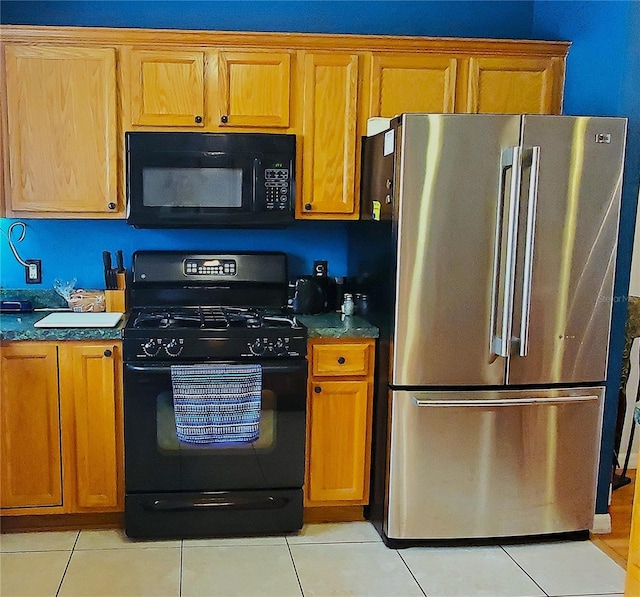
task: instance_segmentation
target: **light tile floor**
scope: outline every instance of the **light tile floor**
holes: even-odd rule
[[[296,536],[235,539],[156,541],[131,541],[117,530],[5,534],[0,536],[0,593],[2,597],[97,596],[137,597],[166,596],[303,596],[529,597],[560,596],[618,597],[623,594],[625,571],[589,541],[544,543],[507,546],[410,548],[399,550],[387,549],[370,523],[308,524]]]

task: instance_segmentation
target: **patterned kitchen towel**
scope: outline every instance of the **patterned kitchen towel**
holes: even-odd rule
[[[177,437],[182,442],[196,444],[241,442],[246,444],[258,439],[261,408],[262,370],[261,365],[199,364],[197,365],[171,365],[171,373]]]

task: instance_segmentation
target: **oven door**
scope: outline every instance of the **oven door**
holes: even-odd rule
[[[303,482],[304,462],[307,360],[294,360],[262,363],[262,393],[259,438],[252,443],[240,444],[208,444],[204,446],[182,443],[177,439],[173,405],[171,366],[142,363],[126,363],[124,373],[125,451],[126,493],[189,491],[195,492],[279,488],[300,488]]]

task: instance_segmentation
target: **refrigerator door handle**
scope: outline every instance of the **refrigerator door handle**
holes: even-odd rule
[[[532,276],[533,272],[533,257],[537,207],[540,160],[540,146],[534,146],[530,148],[531,155],[527,210],[527,220],[525,240],[524,267],[520,329],[519,350],[519,356],[524,357],[528,355]]]
[[[422,399],[415,396],[412,397],[415,404],[419,407],[498,407],[553,404],[597,401],[600,398],[596,395],[562,396],[551,397],[535,396],[529,396],[525,398],[497,399],[448,400],[444,399]]]
[[[518,212],[519,208],[519,193],[521,181],[521,149],[518,145],[503,150],[501,156],[499,194],[497,205],[497,216],[495,236],[491,322],[491,340],[490,353],[503,357],[508,357],[510,353],[510,344],[512,332],[512,317],[514,297]],[[509,197],[505,223],[505,187],[506,173],[508,169],[512,170],[509,188]],[[506,241],[502,238],[506,223]],[[502,268],[504,262],[504,275]]]

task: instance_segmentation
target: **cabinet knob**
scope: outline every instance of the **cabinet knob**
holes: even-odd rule
[[[304,208],[306,211],[310,211],[312,209],[312,205],[310,203],[306,203],[304,206]]]
[[[112,355],[112,351],[110,349],[106,349],[103,354],[104,354],[105,357],[111,357]]]
[[[196,117],[195,115],[195,122],[199,124],[200,122],[201,124],[203,119],[201,115],[197,115]]]
[[[116,203],[110,202],[108,205],[108,209],[111,210],[115,210],[116,208]]]
[[[228,123],[228,116],[226,115],[222,115],[221,118],[221,123],[225,124]]]
[[[343,365],[346,361],[345,357],[341,356],[337,359],[338,364]]]
[[[322,388],[319,386],[315,386],[314,389],[314,393],[318,394],[322,392]]]

